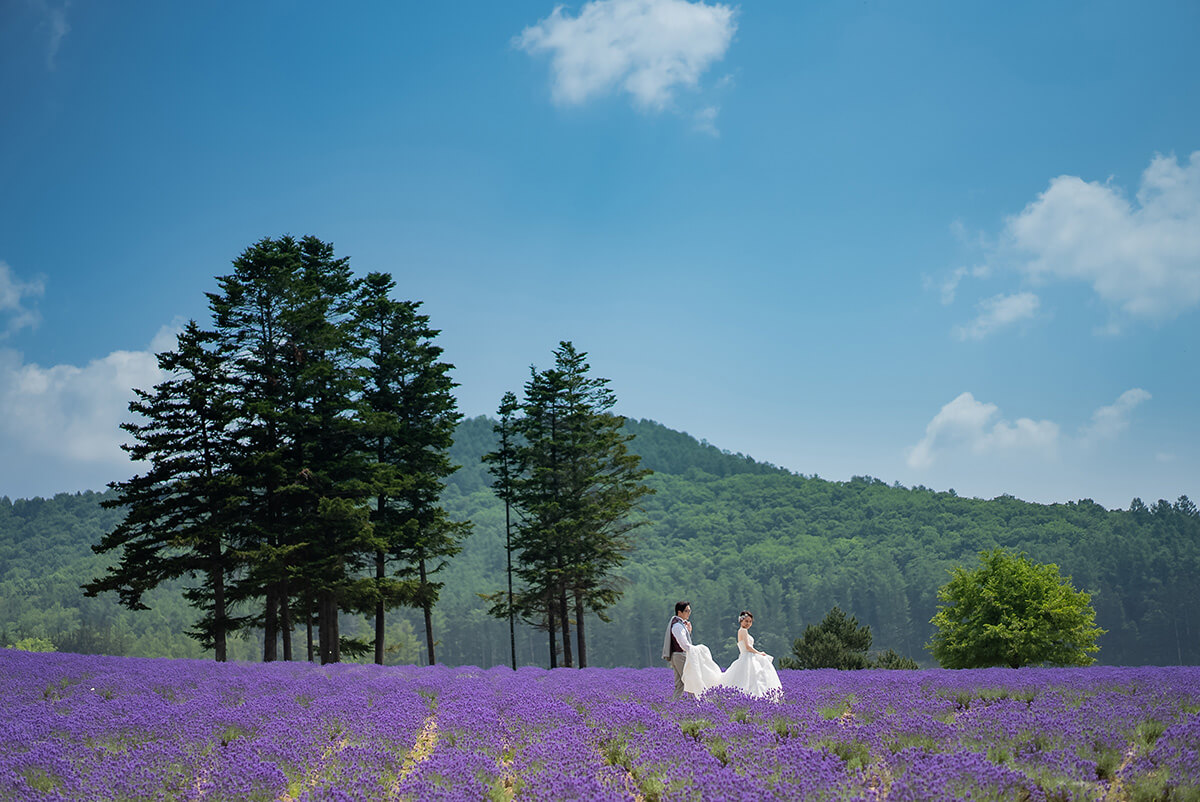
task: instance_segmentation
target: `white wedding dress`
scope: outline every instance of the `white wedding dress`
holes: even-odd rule
[[[739,641],[739,657],[723,674],[720,681],[721,685],[738,689],[748,695],[755,697],[764,697],[780,692],[782,687],[771,657],[758,654],[751,651],[754,641],[753,636],[747,631],[745,641]]]
[[[740,656],[724,673],[711,657],[710,649],[702,644],[693,644],[688,651],[682,675],[684,690],[688,693],[698,696],[710,688],[720,686],[735,688],[751,696],[758,697],[768,696],[781,690],[781,683],[773,664],[773,658],[762,656],[747,650],[753,647],[753,637],[747,631],[745,643],[739,641]]]
[[[684,690],[688,693],[698,696],[708,689],[722,683],[722,671],[712,658],[709,648],[701,644],[693,644],[688,651],[682,675]]]

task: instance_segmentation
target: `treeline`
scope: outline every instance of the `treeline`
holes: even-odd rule
[[[937,589],[948,580],[950,566],[976,564],[979,550],[1003,547],[1026,552],[1036,561],[1056,563],[1077,587],[1090,593],[1103,634],[1097,659],[1102,664],[1200,664],[1200,515],[1188,499],[1147,505],[1135,500],[1128,509],[1110,511],[1088,500],[1054,505],[1031,504],[1007,496],[985,501],[922,488],[907,488],[862,476],[843,483],[794,474],[706,444],[653,422],[626,420],[625,431],[636,436],[629,446],[654,473],[645,483],[657,491],[639,501],[652,525],[640,529],[628,562],[619,573],[626,581],[624,597],[608,610],[611,624],[589,617],[589,663],[596,666],[657,665],[663,629],[676,599],[692,601],[697,635],[726,664],[735,657],[736,614],[743,608],[755,612],[755,639],[766,651],[781,655],[835,604],[872,629],[874,645],[933,665],[923,646],[930,639]],[[180,595],[181,579],[146,596],[150,612],[128,613],[110,598],[84,599],[78,589],[106,561],[87,547],[114,524],[116,512],[99,507],[100,493],[11,502],[0,499],[0,640],[10,644],[22,637],[50,637],[60,649],[151,655],[199,656],[203,653],[182,632],[195,618]],[[450,476],[440,500],[451,519],[474,522],[474,531],[442,574],[443,588],[431,614],[441,662],[487,666],[509,662],[508,622],[489,616],[481,595],[505,589],[504,507],[491,489],[481,455],[497,449],[492,418],[461,420],[449,455],[462,469]],[[423,662],[421,612],[400,609],[389,620],[390,661]],[[519,623],[516,634],[518,664],[546,665],[546,633]],[[259,658],[261,630],[248,628],[230,639],[230,659]],[[340,626],[349,637],[371,638],[370,616],[343,613]]]

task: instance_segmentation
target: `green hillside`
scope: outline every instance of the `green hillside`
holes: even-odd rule
[[[973,562],[977,551],[1000,545],[1027,551],[1036,560],[1056,563],[1093,597],[1099,625],[1106,629],[1098,660],[1108,664],[1200,663],[1200,514],[1187,498],[1112,512],[1090,501],[1041,506],[1006,497],[983,501],[857,477],[846,483],[799,476],[739,454],[732,454],[651,421],[628,421],[633,448],[656,473],[647,481],[657,492],[645,500],[644,514],[653,524],[638,530],[639,545],[624,573],[628,588],[610,623],[589,622],[590,657],[594,665],[655,665],[669,606],[680,597],[692,601],[696,634],[723,662],[732,659],[736,611],[754,610],[756,639],[768,652],[785,653],[794,637],[836,603],[872,627],[877,648],[892,647],[923,662],[938,590],[951,566]],[[107,557],[94,556],[88,547],[115,522],[117,513],[99,508],[100,493],[14,501],[0,498],[0,640],[47,636],[63,650],[148,655],[203,656],[184,632],[192,617],[174,585],[150,596],[151,611],[128,613],[113,598],[85,599],[77,586],[101,571]],[[488,618],[478,595],[504,587],[503,508],[489,490],[479,456],[492,448],[491,420],[477,417],[461,423],[452,455],[464,467],[453,477],[444,499],[453,516],[475,520],[475,531],[449,569],[435,621],[440,657],[450,663],[489,665],[508,661],[507,623]],[[416,660],[419,619],[398,615],[389,629],[396,661]],[[517,640],[520,662],[545,664],[545,635],[523,628]],[[232,643],[231,657],[253,660],[258,648],[251,639]],[[347,617],[342,634],[369,636],[370,622]]]

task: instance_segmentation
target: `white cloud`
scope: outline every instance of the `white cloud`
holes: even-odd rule
[[[1022,292],[1009,295],[1000,294],[984,300],[977,305],[980,314],[968,325],[954,328],[955,334],[960,340],[975,339],[982,339],[998,329],[1023,320],[1032,318],[1038,309],[1040,302],[1037,295],[1029,292]]]
[[[0,260],[0,315],[7,316],[8,320],[3,326],[0,338],[25,327],[35,327],[41,319],[37,310],[28,308],[25,304],[25,299],[41,296],[44,291],[44,282],[39,279],[24,281],[17,278],[8,264]]]
[[[1091,421],[1081,429],[1081,439],[1084,444],[1092,444],[1098,441],[1112,439],[1128,427],[1131,413],[1140,404],[1153,398],[1150,393],[1140,388],[1134,388],[1124,392],[1112,405],[1100,407],[1093,415]]]
[[[1052,421],[1021,418],[1014,423],[1001,419],[995,420],[999,411],[996,405],[977,401],[970,392],[964,392],[942,408],[927,425],[924,437],[908,453],[907,462],[910,467],[920,469],[929,468],[946,452],[968,452],[976,455],[1020,451],[1048,457],[1055,452],[1059,439],[1059,426]]]
[[[86,464],[128,468],[129,460],[119,446],[129,438],[118,426],[131,418],[127,406],[133,397],[133,387],[148,390],[164,378],[157,366],[155,352],[173,346],[176,328],[164,327],[146,351],[115,351],[82,367],[63,364],[45,367],[25,362],[19,352],[9,349],[0,350],[0,444],[4,453],[54,459],[66,464]]]
[[[1113,186],[1066,175],[1052,179],[1047,190],[1006,223],[1007,240],[1021,258],[1021,268],[1034,280],[1062,279],[1088,282],[1100,297],[1133,318],[1160,321],[1171,319],[1200,303],[1200,150],[1181,165],[1175,156],[1156,155],[1142,175],[1134,204]]]
[[[552,96],[560,104],[579,104],[617,89],[629,93],[640,108],[659,111],[671,104],[676,88],[696,86],[706,69],[725,55],[736,29],[734,8],[725,5],[681,0],[594,0],[585,4],[574,18],[557,6],[548,17],[527,28],[513,40],[516,46],[532,54],[550,53],[553,76]]]
[[[961,267],[955,269],[938,287],[943,305],[949,305],[954,301],[958,287],[962,280],[969,276],[975,278],[988,278],[991,273],[991,268],[986,265],[979,265],[971,268]],[[927,277],[926,288],[933,286],[933,281]]]

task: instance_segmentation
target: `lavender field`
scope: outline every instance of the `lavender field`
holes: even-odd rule
[[[0,799],[586,799],[1143,800],[1200,799],[1200,668],[1113,668],[952,671],[784,671],[782,701],[750,700],[733,691],[671,702],[669,669],[522,670],[291,664],[235,664],[0,651]]]

